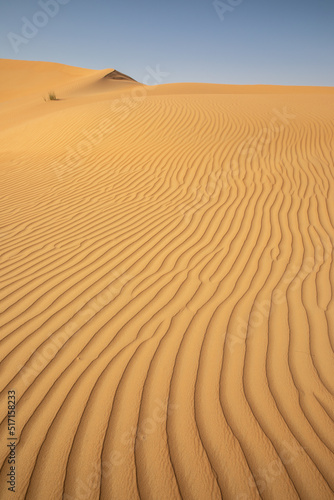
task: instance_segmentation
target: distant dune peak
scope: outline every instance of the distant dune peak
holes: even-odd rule
[[[124,74],[116,70],[114,70],[103,77],[106,79],[121,80],[132,81],[136,82],[137,81],[127,75]]]

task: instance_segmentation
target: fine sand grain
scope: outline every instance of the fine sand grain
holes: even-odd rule
[[[334,88],[173,84],[148,87],[110,69],[95,71],[50,63],[0,60],[0,135],[1,215],[0,240],[1,288],[1,355],[0,498],[39,500],[157,500],[334,499],[334,273],[333,254],[334,228]],[[7,391],[16,391],[16,494],[8,491]],[[50,91],[55,91],[58,101],[43,101]]]

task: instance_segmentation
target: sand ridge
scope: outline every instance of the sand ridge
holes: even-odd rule
[[[15,498],[7,489],[7,391],[15,388],[17,403],[17,498],[38,499],[161,499],[334,499],[334,342],[333,259],[334,219],[333,136],[334,104],[332,88],[262,88],[200,84],[173,84],[148,87],[139,83],[103,78],[112,70],[94,71],[46,63],[0,60],[1,73],[9,75],[0,88],[3,124],[0,133],[1,214],[0,242],[1,284],[1,354],[0,498]],[[52,83],[60,101],[44,102],[42,98]],[[11,82],[25,74],[26,94],[21,81],[15,90]]]

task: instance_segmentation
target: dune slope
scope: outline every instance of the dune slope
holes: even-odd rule
[[[127,79],[104,78],[112,70],[96,71],[65,67],[57,82],[58,65],[1,60],[0,67],[9,84],[0,88],[1,114],[0,144],[1,206],[0,250],[1,278],[1,354],[0,499],[14,498],[6,483],[8,470],[7,392],[16,390],[17,480],[15,498],[22,499],[225,499],[334,499],[334,301],[333,297],[334,185],[333,152],[334,96],[332,88],[265,88],[179,84],[148,87]],[[44,102],[42,98],[53,82],[59,101]],[[26,92],[10,83],[20,74],[28,81]],[[45,76],[43,85],[36,71]]]

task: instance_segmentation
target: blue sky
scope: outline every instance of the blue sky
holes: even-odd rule
[[[0,0],[0,35],[1,58],[50,61],[94,69],[114,68],[142,82],[148,73],[147,67],[156,68],[158,64],[163,74],[162,83],[189,81],[238,84],[318,85],[334,86],[334,0],[216,0],[216,9],[213,0],[36,0]]]

